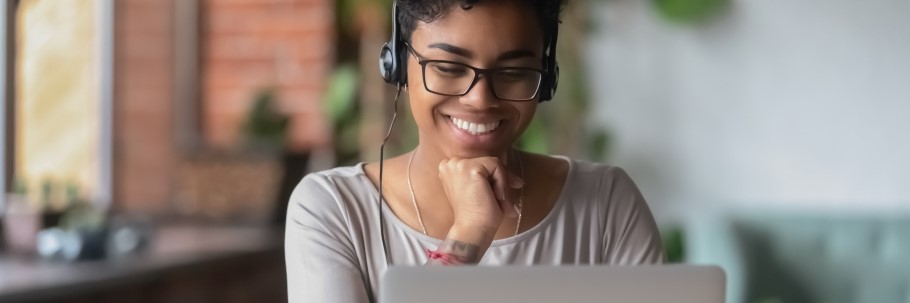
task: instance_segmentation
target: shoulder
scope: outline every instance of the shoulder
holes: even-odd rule
[[[586,225],[600,233],[592,238],[603,246],[601,259],[608,264],[652,264],[661,263],[663,259],[663,251],[657,226],[646,202],[632,178],[623,168],[617,166],[562,156],[548,156],[553,159],[561,161],[567,166],[568,173],[559,200],[566,205],[562,214],[570,224]],[[541,174],[552,174],[545,171]]]
[[[363,184],[363,172],[359,165],[351,166],[339,167],[322,171],[309,173],[301,180],[295,188],[294,193],[299,198],[305,198],[299,196],[302,194],[321,196],[333,196],[345,191],[358,190],[365,190]],[[292,200],[296,197],[292,194]]]
[[[645,212],[649,212],[647,204],[639,189],[631,177],[623,168],[607,164],[575,159],[570,159],[571,166],[569,179],[566,184],[566,194],[570,196],[574,208],[581,210],[588,215],[595,216],[602,222],[618,223],[622,225]]]
[[[602,196],[624,196],[630,194],[638,193],[638,189],[634,182],[627,172],[620,167],[607,164],[583,160],[566,158],[570,164],[570,181],[567,186],[595,195]]]
[[[365,182],[363,169],[361,167],[362,163],[358,165],[339,167],[307,174],[298,184],[294,191],[325,191],[331,193],[335,193],[354,190],[359,191],[365,191],[369,190]]]
[[[307,174],[296,186],[289,201],[289,214],[295,214],[300,215],[296,219],[323,220],[333,218],[337,219],[350,218],[350,211],[358,209],[357,205],[365,201],[373,190],[371,184],[367,181],[360,165],[335,168]]]
[[[537,169],[533,172],[545,180],[560,183],[557,189],[562,188],[562,194],[571,196],[577,199],[588,200],[594,198],[612,196],[617,193],[621,195],[633,192],[637,192],[637,188],[628,173],[621,168],[616,166],[558,155],[548,155],[527,153],[526,156]]]

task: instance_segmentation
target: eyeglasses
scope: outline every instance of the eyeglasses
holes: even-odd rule
[[[427,60],[417,53],[409,44],[405,43],[406,47],[417,59],[421,67],[424,87],[428,91],[436,94],[448,96],[464,96],[472,89],[482,74],[486,78],[494,95],[500,99],[510,101],[531,101],[537,96],[543,75],[542,70],[530,68],[514,67],[508,67],[488,69],[482,69],[458,62],[442,60]]]

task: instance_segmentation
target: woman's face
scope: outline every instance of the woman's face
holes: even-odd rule
[[[537,99],[523,102],[505,101],[498,98],[491,89],[490,79],[482,75],[465,96],[445,96],[426,91],[421,66],[412,54],[408,59],[408,91],[412,112],[419,129],[420,144],[437,150],[447,157],[472,158],[482,156],[500,156],[510,148],[528,126],[536,111]],[[442,60],[453,61],[484,69],[508,67],[516,67],[540,69],[543,50],[543,36],[533,9],[516,1],[487,1],[475,4],[473,8],[465,10],[456,5],[445,16],[430,23],[419,22],[412,34],[410,44],[416,53],[426,60]],[[428,66],[425,72],[451,73],[447,66],[435,67]]]

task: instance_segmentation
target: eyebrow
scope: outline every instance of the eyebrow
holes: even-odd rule
[[[469,59],[473,57],[473,53],[470,50],[446,43],[434,43],[428,46],[430,48],[434,48],[442,50],[462,57],[469,58]],[[533,57],[536,55],[533,51],[525,49],[518,49],[505,52],[499,55],[497,59],[499,61],[518,59],[528,57]]]

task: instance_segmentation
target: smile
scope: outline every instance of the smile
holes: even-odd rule
[[[472,122],[449,116],[451,120],[456,127],[469,133],[473,135],[481,135],[486,134],[492,132],[499,126],[501,121],[498,121],[490,123],[480,123]]]

